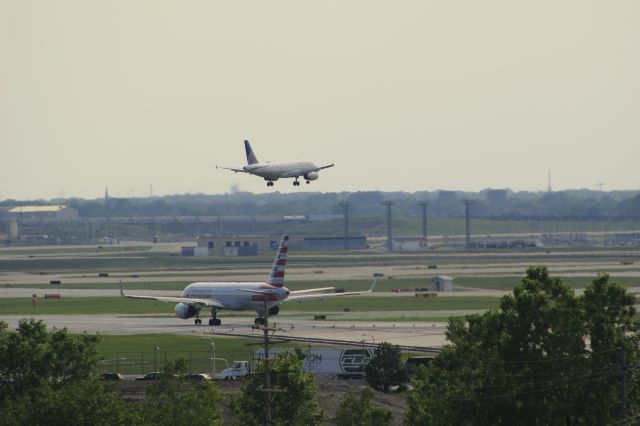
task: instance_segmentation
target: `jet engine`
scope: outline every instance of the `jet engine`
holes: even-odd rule
[[[187,319],[195,316],[198,312],[196,308],[191,305],[184,303],[180,303],[175,306],[175,312],[176,316],[182,319]]]
[[[312,181],[318,179],[319,176],[317,172],[310,172],[304,175],[304,179],[308,181]]]
[[[269,308],[268,312],[269,316],[274,316],[278,314],[279,312],[279,308],[278,306],[274,306],[270,308]]]

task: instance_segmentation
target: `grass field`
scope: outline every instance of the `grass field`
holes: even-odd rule
[[[444,250],[408,253],[364,252],[337,252],[325,253],[294,251],[289,255],[290,267],[357,266],[398,265],[438,265],[459,264],[478,265],[494,263],[524,263],[530,265],[569,261],[608,261],[617,262],[631,260],[640,261],[640,250],[634,247],[590,248],[570,247],[572,248],[543,248],[520,250],[492,250],[452,251]],[[93,256],[85,254],[75,256],[19,258],[0,259],[0,270],[68,273],[127,272],[156,271],[160,273],[175,271],[198,271],[234,267],[268,271],[273,259],[273,253],[264,253],[259,256],[247,257],[229,257],[219,256],[197,257],[185,257],[163,252],[152,252],[142,251],[105,253]]]
[[[118,336],[101,336],[97,349],[101,360],[100,367],[102,371],[117,371],[123,374],[143,374],[160,369],[166,360],[172,360],[182,357],[190,363],[192,371],[210,373],[212,365],[211,361],[212,349],[211,342],[215,343],[216,358],[224,358],[230,365],[233,360],[251,360],[253,356],[253,348],[250,344],[259,343],[257,339],[243,339],[219,337],[208,337],[181,335],[152,334],[152,335]],[[225,361],[217,360],[215,369],[219,372],[226,367]]]
[[[460,277],[455,279],[453,288],[462,289],[488,289],[510,291],[517,285],[521,283],[522,276],[515,276],[511,277]],[[372,281],[370,279],[350,280],[296,281],[287,279],[286,286],[291,290],[299,290],[323,287],[333,287],[347,291],[364,291],[369,289]],[[91,283],[70,283],[53,286],[48,284],[20,284],[20,288],[46,289],[53,291],[58,288],[71,289],[114,289],[114,296],[120,287],[119,278],[115,277],[104,278],[111,282]],[[431,288],[430,277],[420,278],[382,278],[377,285],[375,291],[386,292],[396,289],[406,289],[413,290],[417,288]],[[128,282],[124,279],[122,285],[125,290],[153,290],[182,291],[192,280],[160,281]],[[561,278],[575,289],[583,288],[587,283],[592,281],[594,277],[562,277],[562,274],[552,274]],[[612,280],[627,287],[640,286],[640,277],[617,277],[612,274]]]

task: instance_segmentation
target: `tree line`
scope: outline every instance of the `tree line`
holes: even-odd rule
[[[418,202],[429,201],[429,214],[442,217],[463,216],[465,211],[462,201],[466,199],[473,200],[473,216],[479,218],[521,220],[636,220],[640,218],[640,194],[636,191],[611,191],[573,190],[554,192],[515,192],[508,190],[485,190],[476,193],[456,191],[423,191],[415,193],[370,191],[331,193],[277,193],[257,194],[241,192],[231,194],[215,195],[198,194],[143,198],[110,197],[90,200],[77,198],[26,201],[6,200],[0,202],[0,209],[23,204],[66,204],[78,210],[81,217],[123,217],[247,215],[313,215],[342,214],[342,208],[337,203],[344,201],[351,202],[350,213],[355,216],[384,216],[383,200],[393,201],[394,216],[419,216],[422,210]]]

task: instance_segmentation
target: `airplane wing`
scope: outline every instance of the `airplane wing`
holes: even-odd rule
[[[309,294],[305,295],[295,295],[298,293],[309,293],[315,291],[317,292],[332,289],[331,287],[323,288],[319,288],[306,290],[294,291],[290,292],[290,294],[294,294],[283,301],[293,301],[302,302],[310,300],[323,300],[327,298],[334,297],[347,296],[358,295],[366,293],[372,293],[377,283],[379,278],[383,276],[383,274],[375,273],[374,275],[374,279],[371,286],[368,291],[354,292],[332,293]]]
[[[149,296],[139,295],[141,296],[133,295],[127,295],[121,286],[120,291],[121,296],[129,298],[140,299],[155,300],[167,303],[184,303],[192,305],[197,305],[209,307],[216,307],[221,309],[228,308],[224,304],[214,299],[207,299],[189,298],[177,297]]]
[[[230,170],[237,173],[239,172],[242,173],[248,173],[246,170],[242,169],[235,168],[229,167],[225,167],[216,165],[216,169],[221,169]]]
[[[321,166],[314,170],[314,171],[318,171],[324,169],[332,167],[334,167],[334,164],[333,163],[325,166]]]

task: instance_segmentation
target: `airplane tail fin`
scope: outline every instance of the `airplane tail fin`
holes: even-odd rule
[[[259,162],[253,151],[251,146],[248,140],[244,140],[245,149],[246,153],[247,160],[247,164],[250,165],[259,163]]]
[[[269,277],[266,282],[271,285],[278,287],[282,287],[284,284],[284,279],[288,250],[288,245],[289,235],[283,235],[281,239],[275,259],[273,264],[271,273]]]

